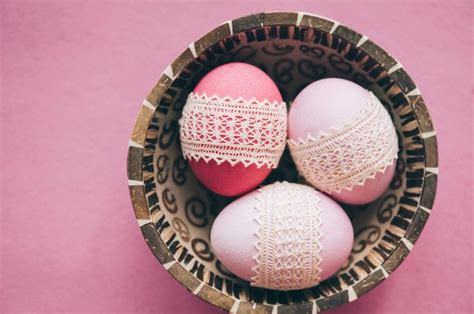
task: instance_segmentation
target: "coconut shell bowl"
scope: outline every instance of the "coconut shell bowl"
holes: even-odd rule
[[[410,253],[431,213],[436,191],[438,168],[436,133],[420,91],[400,63],[388,53],[367,37],[333,20],[302,12],[272,12],[246,16],[223,23],[188,46],[166,69],[142,104],[129,142],[128,159],[128,185],[136,219],[148,246],[159,262],[172,276],[194,295],[226,311],[234,313],[315,313],[353,301],[370,291],[391,275]],[[188,94],[205,74],[219,65],[237,61],[256,65],[268,74],[277,84],[285,100],[289,105],[299,91],[313,81],[329,77],[337,77],[350,80],[370,90],[379,98],[390,114],[399,137],[399,154],[395,175],[387,191],[377,201],[361,206],[344,206],[354,226],[355,240],[351,255],[336,275],[309,289],[285,292],[257,288],[231,274],[216,257],[208,240],[214,218],[232,199],[218,196],[207,190],[197,181],[181,152],[178,122]],[[278,168],[273,171],[264,183],[282,180],[301,182],[290,156],[286,150]]]

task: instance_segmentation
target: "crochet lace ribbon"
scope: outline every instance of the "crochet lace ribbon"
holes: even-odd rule
[[[309,134],[306,140],[301,139],[288,141],[290,152],[300,173],[304,176],[307,181],[320,190],[329,193],[342,191],[343,189],[352,190],[354,186],[363,185],[367,179],[374,178],[377,173],[384,172],[397,156],[398,150],[398,141],[395,129],[388,113],[378,99],[371,92],[367,104],[353,121],[344,124],[341,129],[332,129],[326,133],[321,132],[316,139]]]
[[[228,97],[221,98],[216,95],[208,96],[204,93],[200,95],[196,93],[189,93],[180,123],[180,136],[183,153],[186,159],[193,159],[197,161],[201,159],[206,161],[213,160],[219,164],[227,160],[232,166],[240,162],[246,167],[254,163],[259,168],[264,165],[270,168],[276,168],[285,146],[287,126],[287,118],[286,103],[280,102],[258,101],[254,98],[247,100],[240,97],[236,99]]]
[[[319,201],[319,192],[308,186],[283,182],[277,182],[258,190],[256,210],[258,210],[257,220],[259,227],[257,234],[258,240],[255,246],[258,252],[254,257],[256,264],[253,268],[255,274],[252,278],[251,285],[278,290],[290,290],[306,288],[316,285],[320,279],[321,248],[320,239],[322,238]]]

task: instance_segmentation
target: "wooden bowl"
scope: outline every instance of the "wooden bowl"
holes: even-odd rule
[[[165,269],[192,293],[215,306],[234,313],[308,313],[331,308],[354,300],[371,290],[385,279],[401,264],[415,244],[430,214],[435,196],[438,172],[437,143],[434,128],[427,109],[419,90],[398,61],[369,39],[347,27],[329,19],[301,12],[276,12],[245,16],[222,24],[190,45],[167,68],[142,105],[129,143],[128,160],[128,182],[136,219],[151,250]],[[400,149],[395,176],[385,194],[372,203],[362,206],[344,206],[354,225],[355,241],[351,256],[344,267],[333,277],[310,289],[288,292],[280,292],[253,287],[229,273],[217,259],[209,243],[210,229],[216,214],[233,199],[216,196],[199,184],[181,153],[179,138],[178,122],[187,95],[204,75],[216,66],[233,61],[245,62],[258,66],[273,78],[288,104],[310,82],[327,77],[338,77],[351,80],[372,91],[379,98],[390,113],[398,133]],[[285,179],[291,182],[299,181],[293,162],[286,151],[281,166],[272,173],[265,183]]]

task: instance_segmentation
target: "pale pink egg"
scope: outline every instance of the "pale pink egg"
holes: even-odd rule
[[[347,261],[353,245],[353,228],[348,217],[342,208],[332,199],[308,186],[299,184],[277,182],[265,187],[258,191],[253,191],[241,197],[223,209],[214,222],[211,232],[211,245],[216,255],[226,268],[237,276],[252,283],[253,278],[256,274],[254,267],[258,264],[255,258],[259,253],[256,246],[258,242],[262,252],[270,247],[272,255],[278,256],[278,245],[283,245],[282,258],[291,259],[293,255],[298,255],[297,245],[311,240],[314,235],[312,231],[319,229],[321,236],[318,241],[320,250],[307,251],[306,260],[300,260],[300,265],[307,267],[315,267],[314,258],[316,254],[321,258],[319,266],[320,270],[319,280],[310,280],[290,289],[271,286],[266,288],[281,290],[301,289],[313,286],[335,274]],[[284,213],[284,220],[288,222],[282,227],[287,229],[283,237],[275,232],[274,241],[280,241],[276,243],[259,243],[261,237],[257,236],[267,232],[278,224],[275,218],[269,218],[267,230],[262,230],[262,223],[257,223],[265,220],[264,214],[271,215],[279,210]],[[299,217],[300,225],[319,217],[320,226],[313,224],[313,228],[308,228],[304,225],[296,226],[298,230],[294,230],[295,226],[291,224],[292,216]],[[277,204],[267,204],[271,207],[267,212],[258,210],[259,203],[266,199],[269,203],[273,198]],[[301,203],[308,195],[319,200],[306,203]],[[291,265],[285,264],[287,271],[293,271],[299,265]],[[273,191],[276,195],[269,194],[275,185],[279,185],[282,190]],[[278,277],[277,271],[273,277]]]
[[[203,77],[194,89],[194,93],[210,97],[214,95],[220,98],[227,98],[233,100],[241,98],[247,101],[254,99],[260,102],[275,102],[282,103],[282,97],[277,87],[268,75],[255,66],[243,63],[229,63],[216,68]],[[268,176],[272,169],[267,163],[263,165],[254,163],[245,164],[241,162],[233,163],[227,161],[219,162],[218,155],[226,150],[232,150],[237,148],[228,147],[224,145],[214,151],[214,158],[201,159],[195,158],[188,158],[193,172],[202,184],[215,193],[226,196],[234,196],[242,194],[251,190],[257,186]],[[207,132],[222,131],[230,131],[229,136],[240,136],[249,130],[245,127],[221,126],[211,123],[207,123]],[[271,152],[279,156],[283,153],[286,134],[286,106],[285,111],[279,126],[284,126],[284,130],[277,132],[278,139],[282,144]],[[239,150],[248,144],[249,137],[237,144]],[[253,148],[257,150],[255,143],[262,140],[257,135],[253,134]],[[250,129],[256,126],[251,124],[262,122],[251,118],[246,122],[250,123]],[[259,158],[262,163],[262,154],[258,152],[251,152],[255,158]],[[191,127],[195,122],[191,120],[190,125],[181,125],[181,131],[187,127]],[[269,123],[278,123],[275,119]],[[235,117],[240,118],[233,113]]]
[[[300,174],[315,187],[327,193],[337,200],[351,204],[362,204],[371,202],[380,196],[388,187],[394,174],[398,147],[395,129],[388,114],[378,99],[367,90],[350,81],[336,78],[329,78],[314,82],[301,91],[292,104],[290,110],[288,118],[288,128],[290,143],[290,150],[294,159],[300,159],[300,164],[295,160]],[[313,142],[314,145],[310,147],[309,137],[316,139],[322,134],[327,134],[325,141]],[[359,175],[359,179],[356,183],[351,185],[347,183],[351,173]],[[301,145],[291,145],[292,142],[300,144],[304,142],[307,148],[305,153],[295,153]],[[364,121],[363,112],[368,112],[371,118]],[[338,174],[346,172],[341,177],[340,183],[336,183]],[[367,109],[368,102],[374,105],[372,111]],[[368,147],[361,147],[358,139],[362,138],[361,143],[365,143]],[[354,151],[340,148],[354,146]],[[332,153],[327,153],[327,149],[332,145]],[[349,130],[347,126],[354,124],[353,130]],[[339,190],[334,189],[334,186],[345,187]],[[312,158],[309,157],[308,149],[312,151]],[[333,165],[326,161],[333,159]],[[331,137],[336,139],[331,144]],[[348,143],[344,143],[345,136]]]

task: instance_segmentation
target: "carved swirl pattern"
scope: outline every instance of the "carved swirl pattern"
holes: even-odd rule
[[[367,226],[359,230],[355,235],[354,248],[353,246],[352,253],[359,253],[365,250],[365,248],[369,245],[376,243],[380,238],[382,234],[379,226],[371,225],[372,226]]]
[[[186,217],[189,223],[190,223],[194,226],[199,228],[203,228],[207,226],[208,222],[207,209],[205,203],[202,199],[195,197],[191,197],[186,201],[185,208]]]
[[[203,260],[209,262],[213,261],[215,259],[215,255],[211,251],[209,243],[205,240],[200,238],[194,238],[191,243],[192,247],[193,250],[196,255]]]
[[[179,235],[183,241],[188,242],[190,242],[189,241],[191,237],[189,230],[189,229],[184,221],[176,217],[174,217],[172,221],[172,225],[175,230]]]
[[[383,224],[387,222],[392,218],[394,214],[394,210],[398,203],[398,200],[396,196],[392,194],[385,196],[381,203],[377,211],[377,218],[379,222]]]
[[[174,195],[170,190],[169,188],[165,188],[162,193],[162,197],[165,208],[171,213],[175,214],[178,210],[178,209],[175,196]]]

